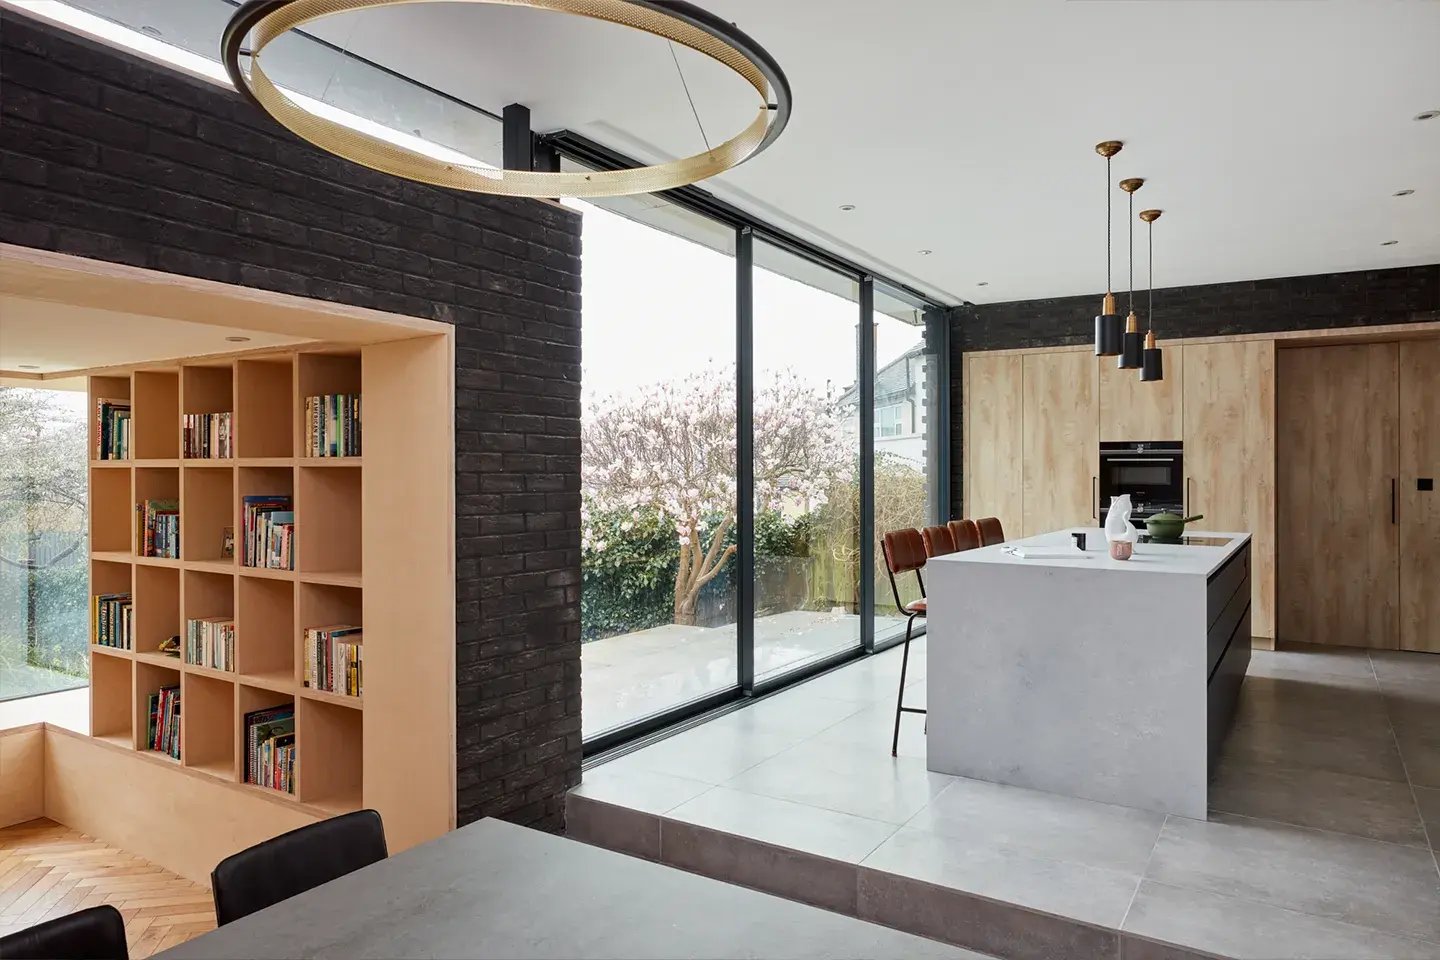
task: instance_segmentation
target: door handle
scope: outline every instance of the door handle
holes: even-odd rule
[[[1099,507],[1098,482],[1098,476],[1092,476],[1092,518],[1098,520]]]
[[[1182,508],[1184,514],[1189,515],[1191,511],[1192,496],[1191,491],[1191,478],[1187,476],[1185,479],[1185,484]]]
[[[1390,509],[1392,525],[1398,524],[1398,480],[1392,477],[1390,487]]]

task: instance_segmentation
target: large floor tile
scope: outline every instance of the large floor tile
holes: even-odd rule
[[[888,757],[894,733],[895,704],[893,700],[866,708],[861,712],[823,731],[812,739],[816,741],[831,741],[861,745],[880,750]],[[924,761],[927,755],[926,740],[926,719],[925,715],[903,714],[900,720],[897,752],[899,757],[907,757]],[[911,705],[908,698],[911,692],[924,685],[924,680],[907,687],[907,705]]]
[[[1142,882],[1124,923],[1123,932],[1191,946],[1241,960],[1277,960],[1283,958],[1326,960],[1440,960],[1440,945],[1412,939],[1390,936],[1371,929],[1238,898],[1174,887],[1146,880]]]
[[[584,772],[581,784],[571,791],[571,795],[597,800],[655,814],[663,813],[709,790],[713,785],[709,783],[633,767],[620,767],[609,764],[603,764]]]
[[[1171,816],[1166,822],[1145,875],[1156,882],[1251,900],[1418,939],[1440,940],[1440,880],[1431,851],[1269,822],[1217,814],[1208,823]]]
[[[901,667],[901,650],[891,650],[877,656],[846,666],[805,682],[801,688],[808,692],[832,698],[852,701],[869,705],[893,700],[897,692]],[[912,643],[910,661],[906,671],[906,684],[925,679],[925,656],[921,644]]]
[[[1221,761],[1209,797],[1212,810],[1415,846],[1425,846],[1424,832],[1409,784],[1273,763],[1250,764],[1228,758]]]
[[[1371,650],[1369,654],[1373,670],[1381,682],[1392,681],[1425,681],[1440,686],[1440,655],[1410,651]]]
[[[962,778],[951,784],[909,822],[908,827],[946,836],[977,850],[1004,851],[1110,869],[1138,875],[1145,867],[1165,820],[1164,815],[1141,810]]]
[[[1395,737],[1410,780],[1414,785],[1427,787],[1440,788],[1440,735],[1432,736],[1405,730],[1396,730]]]
[[[1388,732],[1390,725],[1385,703],[1373,681],[1366,687],[1359,679],[1347,687],[1316,684],[1313,677],[1270,677],[1247,676],[1243,686],[1235,717],[1235,723],[1264,724],[1315,730],[1340,729],[1361,737],[1382,737]]]
[[[665,817],[845,862],[858,863],[896,831],[896,825],[722,787],[718,787],[668,812]]]
[[[1108,927],[1119,927],[1139,879],[1138,874],[1031,856],[989,845],[980,845],[908,827],[900,830],[861,862],[862,867],[903,876],[1056,915]]]
[[[1222,752],[1224,758],[1248,764],[1280,764],[1405,783],[1406,770],[1393,736],[1388,730],[1376,735],[1358,736],[1343,730],[1295,728],[1261,723],[1242,723],[1234,726],[1227,735]]]
[[[1429,843],[1434,850],[1440,851],[1440,789],[1427,788],[1418,786],[1414,788],[1419,808],[1427,830]]]
[[[640,769],[718,785],[741,772],[792,747],[803,738],[793,734],[753,733],[706,723],[609,762],[617,771]]]
[[[707,723],[707,727],[723,730],[733,730],[739,733],[769,735],[780,737],[802,739],[813,735],[836,723],[865,709],[864,705],[848,700],[830,698],[802,689],[788,691],[757,701]]]
[[[955,778],[927,771],[924,761],[909,757],[891,758],[887,745],[871,742],[852,743],[841,740],[809,740],[732,778],[724,785],[745,791],[900,825],[912,817]]]
[[[1339,647],[1326,645],[1286,642],[1273,651],[1252,650],[1251,667],[1264,670],[1272,667],[1300,673],[1372,679],[1373,672],[1366,649],[1357,647]]]
[[[1408,735],[1440,739],[1440,683],[1426,680],[1405,680],[1401,681],[1382,681],[1383,702],[1391,724],[1397,733]]]

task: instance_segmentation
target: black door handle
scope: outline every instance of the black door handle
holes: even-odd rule
[[[1092,476],[1092,518],[1098,520],[1099,505],[1098,484],[1098,476]]]
[[[1398,480],[1392,477],[1391,484],[1390,510],[1392,524],[1398,524],[1397,502],[1398,496]]]

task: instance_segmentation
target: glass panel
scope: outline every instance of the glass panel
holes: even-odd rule
[[[81,392],[0,386],[0,700],[82,687],[88,683],[88,572],[85,393]]]
[[[717,691],[737,688],[734,537],[736,473],[735,328],[733,230],[718,236],[710,223],[671,207],[664,232],[591,204],[566,201],[583,212],[582,617],[583,737],[588,738]],[[687,219],[706,243],[681,234]],[[727,236],[730,246],[714,249]]]
[[[899,607],[920,597],[915,575],[898,576],[900,606],[890,583],[879,543],[885,532],[902,528],[925,526],[933,515],[930,430],[927,415],[934,364],[929,362],[923,316],[920,307],[876,285],[874,323],[876,349],[874,454],[875,458],[875,541],[873,556],[875,575],[875,641],[880,644],[904,631],[905,618]]]
[[[754,287],[754,471],[756,488],[755,547],[755,675],[760,680],[859,645],[859,548],[857,353],[858,283],[767,244],[756,241]]]

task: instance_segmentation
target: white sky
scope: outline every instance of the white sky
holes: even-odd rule
[[[590,204],[574,203],[584,213],[582,269],[582,384],[586,396],[604,396],[674,379],[712,362],[723,367],[735,359],[734,258]],[[792,368],[802,379],[823,390],[828,381],[838,392],[856,381],[855,329],[859,307],[851,301],[758,267],[755,271],[755,363],[757,384],[777,369]],[[877,366],[882,366],[923,338],[923,329],[877,313]],[[757,242],[757,259],[774,253]]]

